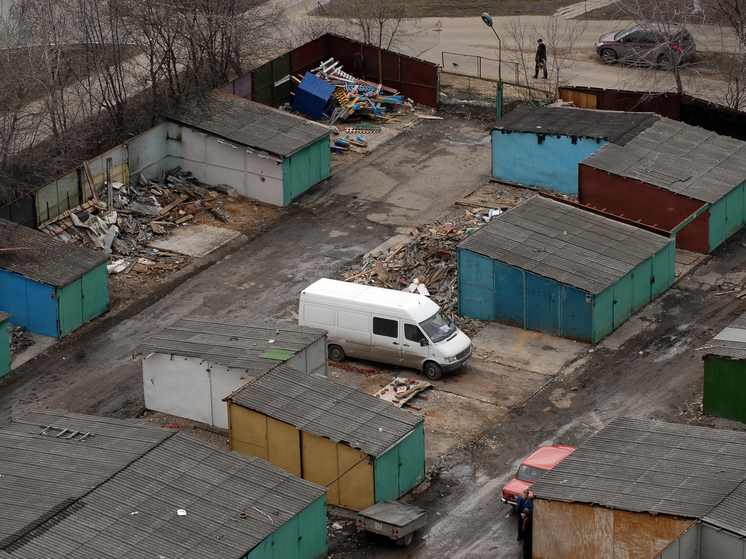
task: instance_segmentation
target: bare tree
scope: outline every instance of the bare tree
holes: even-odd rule
[[[548,16],[537,22],[536,18],[517,16],[507,19],[506,24],[501,31],[506,37],[506,49],[503,54],[504,58],[518,66],[520,76],[524,82],[543,92],[548,92],[557,97],[560,86],[572,79],[571,71],[575,63],[573,55],[587,26],[587,20],[567,20],[558,17]],[[536,44],[539,37],[547,47],[547,66],[549,78],[545,83],[542,79],[536,82],[530,78],[534,75]],[[529,97],[535,98],[532,90]],[[544,98],[544,93],[538,96]]]
[[[358,30],[364,43],[384,49],[393,49],[409,37],[402,24],[407,15],[407,5],[395,0],[339,0],[335,5],[335,15],[348,23]]]

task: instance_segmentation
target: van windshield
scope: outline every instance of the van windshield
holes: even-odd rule
[[[422,329],[432,341],[433,343],[437,343],[447,338],[457,330],[456,326],[446,314],[441,309],[431,317],[419,324]]]

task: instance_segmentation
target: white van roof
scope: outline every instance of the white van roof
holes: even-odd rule
[[[330,279],[322,278],[309,286],[302,291],[302,296],[310,300],[319,300],[339,302],[345,300],[353,300],[370,310],[397,310],[396,314],[405,314],[415,321],[420,322],[434,315],[440,308],[437,304],[424,295]]]

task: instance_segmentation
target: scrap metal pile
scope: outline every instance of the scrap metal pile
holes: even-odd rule
[[[414,102],[410,99],[405,100],[399,91],[381,84],[357,78],[343,71],[340,63],[331,58],[310,72],[302,79],[293,78],[300,84],[292,107],[317,120],[334,125],[339,121],[345,121],[354,117],[364,117],[372,119],[390,119],[390,113],[405,110],[414,111]],[[316,96],[318,101],[324,104],[323,110],[318,110],[319,104],[307,101],[310,96]],[[318,87],[317,80],[321,80],[333,88]]]
[[[229,215],[222,209],[222,198],[236,195],[235,190],[226,185],[208,186],[197,181],[191,174],[178,168],[161,173],[158,180],[152,181],[139,176],[135,184],[126,185],[116,182],[112,184],[112,208],[107,211],[107,204],[99,200],[107,198],[105,194],[97,195],[98,200],[93,200],[71,209],[41,225],[39,229],[65,242],[99,249],[112,256],[108,273],[118,273],[124,271],[144,271],[156,266],[185,263],[185,256],[147,247],[148,242],[157,237],[168,235],[170,228],[193,221],[197,214],[208,211],[217,219],[227,223]]]
[[[478,330],[481,324],[468,318],[458,317],[457,282],[457,245],[471,233],[487,223],[490,219],[490,211],[495,215],[496,210],[488,210],[477,211],[462,210],[456,218],[438,220],[413,229],[410,234],[412,238],[378,254],[372,253],[364,261],[361,269],[351,270],[343,274],[344,280],[375,286],[420,293],[429,297],[441,307],[451,318],[465,330]]]

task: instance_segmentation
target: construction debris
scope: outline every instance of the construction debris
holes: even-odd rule
[[[430,383],[410,378],[403,378],[397,377],[386,386],[373,395],[376,397],[388,401],[401,408],[417,395],[421,392],[432,386]],[[411,407],[419,408],[410,404]]]
[[[461,209],[456,219],[442,219],[417,227],[411,231],[410,238],[379,253],[371,253],[363,262],[362,269],[350,270],[342,275],[346,281],[419,293],[429,297],[435,302],[468,334],[481,328],[481,322],[458,316],[457,285],[457,245],[470,234],[490,221],[490,208],[478,208],[473,211]],[[502,213],[503,209],[493,210],[493,214]]]
[[[315,120],[333,125],[338,121],[344,121],[353,117],[364,117],[373,119],[392,120],[390,113],[406,110],[414,111],[414,102],[410,99],[405,100],[398,90],[380,84],[356,78],[342,70],[340,63],[331,58],[302,77],[292,77],[298,84],[292,105],[292,109]],[[355,127],[351,133],[367,133],[363,127]]]
[[[25,326],[15,326],[9,323],[10,349],[11,356],[18,355],[30,347],[35,343],[34,340],[27,331]]]
[[[148,271],[156,267],[178,268],[189,259],[183,255],[150,249],[147,245],[152,239],[168,235],[171,228],[194,221],[196,215],[208,211],[218,220],[227,223],[230,216],[222,208],[225,198],[236,196],[236,191],[226,184],[210,186],[200,182],[189,173],[178,167],[170,171],[161,172],[158,179],[151,181],[140,175],[129,185],[117,183],[113,193],[113,208],[108,208],[104,202],[93,200],[72,208],[59,216],[42,224],[39,229],[65,242],[95,248],[113,256],[107,268],[110,274]],[[99,193],[98,200],[106,197]]]

